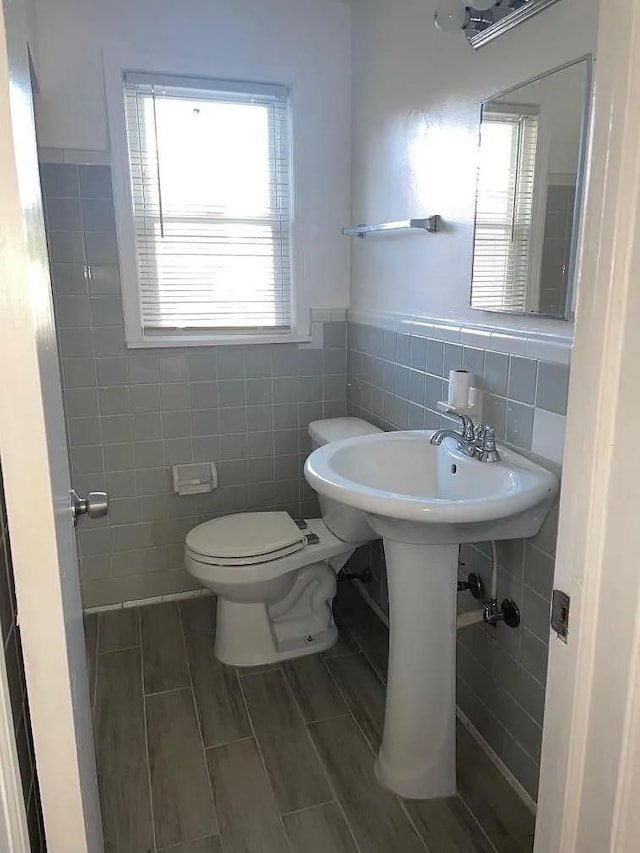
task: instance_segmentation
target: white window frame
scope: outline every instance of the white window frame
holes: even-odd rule
[[[223,68],[211,63],[203,64],[196,62],[185,64],[163,59],[161,72],[156,58],[105,52],[104,58],[105,81],[112,163],[112,174],[122,292],[126,344],[130,348],[164,348],[283,343],[309,343],[311,339],[309,295],[304,287],[305,249],[296,220],[296,148],[292,141],[290,154],[291,230],[290,234],[292,313],[290,332],[256,333],[199,332],[172,334],[144,334],[139,302],[136,244],[125,111],[124,77],[127,71],[208,80],[249,80],[286,86],[290,93],[290,135],[295,138],[297,90],[306,88],[304,82],[288,68],[271,69],[258,66],[238,68],[227,62]]]
[[[509,116],[531,117],[537,120],[536,136],[537,140],[534,162],[534,170],[529,227],[527,240],[528,246],[527,250],[528,260],[526,279],[524,284],[523,303],[521,307],[505,305],[486,308],[479,305],[472,306],[485,310],[507,313],[523,313],[531,310],[532,295],[539,292],[540,261],[542,248],[541,237],[537,230],[540,223],[540,194],[546,194],[546,189],[541,180],[541,123],[539,111],[535,106],[499,102],[483,108],[482,121],[498,121],[500,115]],[[472,271],[472,301],[477,248],[478,232],[481,227],[477,222],[478,214],[477,210],[478,200],[476,198],[476,224],[474,236],[474,247]]]

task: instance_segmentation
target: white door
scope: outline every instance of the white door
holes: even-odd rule
[[[101,852],[102,843],[77,562],[69,498],[70,483],[60,381],[39,182],[23,0],[9,0],[0,14],[0,319],[0,452],[4,477],[26,677],[48,848],[51,853]]]
[[[640,109],[640,0],[602,0],[595,80],[594,136],[579,283],[579,297],[568,416],[568,427],[555,584],[571,595],[568,645],[552,638],[544,725],[540,791],[535,850],[539,853],[629,853],[640,848],[640,443]]]

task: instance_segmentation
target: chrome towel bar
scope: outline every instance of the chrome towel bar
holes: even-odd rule
[[[359,225],[353,228],[346,228],[342,230],[343,235],[363,238],[372,233],[378,233],[407,230],[426,231],[432,233],[439,231],[441,226],[441,219],[440,215],[434,215],[424,218],[414,218],[406,220],[384,223],[376,225]]]

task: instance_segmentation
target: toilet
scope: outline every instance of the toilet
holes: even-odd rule
[[[241,667],[266,664],[320,652],[331,647],[338,639],[331,606],[336,593],[336,577],[356,548],[375,537],[364,514],[320,497],[321,518],[295,522],[287,512],[244,512],[218,518],[199,525],[187,534],[185,546],[185,569],[217,597],[215,654],[222,663]],[[357,418],[338,418],[311,422],[309,429],[313,450],[332,441],[381,432],[378,428]]]

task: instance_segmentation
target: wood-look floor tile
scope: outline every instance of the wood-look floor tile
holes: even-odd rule
[[[330,801],[333,797],[325,775],[311,744],[307,730],[293,699],[286,686],[282,672],[274,671],[243,678],[241,682],[255,731],[276,796],[281,812],[285,813]]]
[[[146,758],[144,731],[144,712],[140,652],[137,648],[98,656],[97,663],[97,682],[94,733],[98,772],[127,768],[144,762]]]
[[[340,618],[346,625],[380,677],[386,682],[388,663],[388,657],[389,635],[386,627],[374,613],[355,587],[350,584],[340,584],[338,597],[335,603],[336,610]]]
[[[195,709],[192,690],[186,689],[146,696],[147,728],[151,785],[156,841],[158,847],[169,846],[218,834],[218,826]]]
[[[240,667],[236,667],[237,674],[241,677],[254,675],[266,672],[281,671],[281,667],[279,663],[268,663],[268,664]]]
[[[149,694],[190,686],[189,676],[183,637],[176,603],[169,602],[142,608],[140,612],[145,692]]]
[[[223,853],[221,842],[219,836],[209,836],[209,837],[194,841],[181,844],[167,848],[158,849],[158,853]]]
[[[317,655],[312,655],[287,662],[282,665],[283,671],[289,685],[299,705],[305,720],[309,722],[316,721],[348,713],[348,709],[342,697],[328,671],[323,660]]]
[[[214,637],[210,633],[186,637],[186,644],[189,663],[202,734],[205,747],[229,743],[249,737],[252,733],[238,679],[234,668],[223,664],[214,655]]]
[[[405,853],[425,853],[424,845],[415,832],[396,797],[381,787],[374,775],[374,754],[351,717],[340,717],[331,720],[310,724],[309,729],[341,803],[354,834],[361,853],[380,853],[384,851],[401,851]]]
[[[139,608],[123,608],[118,610],[107,611],[100,614],[99,653],[111,652],[128,648],[134,648],[140,646],[139,633]]]
[[[484,829],[491,842],[499,853],[523,853],[531,850],[535,826],[535,818],[505,779],[465,728],[458,724],[457,731],[457,761],[458,789],[462,798]]]
[[[225,853],[287,853],[288,847],[274,797],[254,740],[249,740],[207,750],[207,757],[214,795],[219,814],[220,828]]]
[[[358,853],[350,830],[337,804],[330,803],[288,815],[283,818],[286,830],[293,853]]]
[[[146,765],[142,764],[129,769],[101,774],[98,778],[103,828],[105,853],[151,853],[154,849],[151,814],[148,772]]]
[[[489,842],[471,813],[459,796],[449,798],[423,801],[419,800],[406,800],[405,805],[418,831],[429,850],[439,853],[495,853],[494,848]]]
[[[96,670],[97,645],[98,641],[98,613],[94,614],[85,614],[83,618],[85,641],[90,697],[91,703],[93,707],[95,696]]]
[[[178,602],[179,611],[185,636],[190,636],[204,634],[215,634],[216,620],[216,599],[210,595],[198,598],[186,599]]]
[[[372,748],[377,751],[381,743],[385,715],[386,689],[363,654],[356,654],[330,659],[327,663],[346,699],[350,709],[361,727]]]

